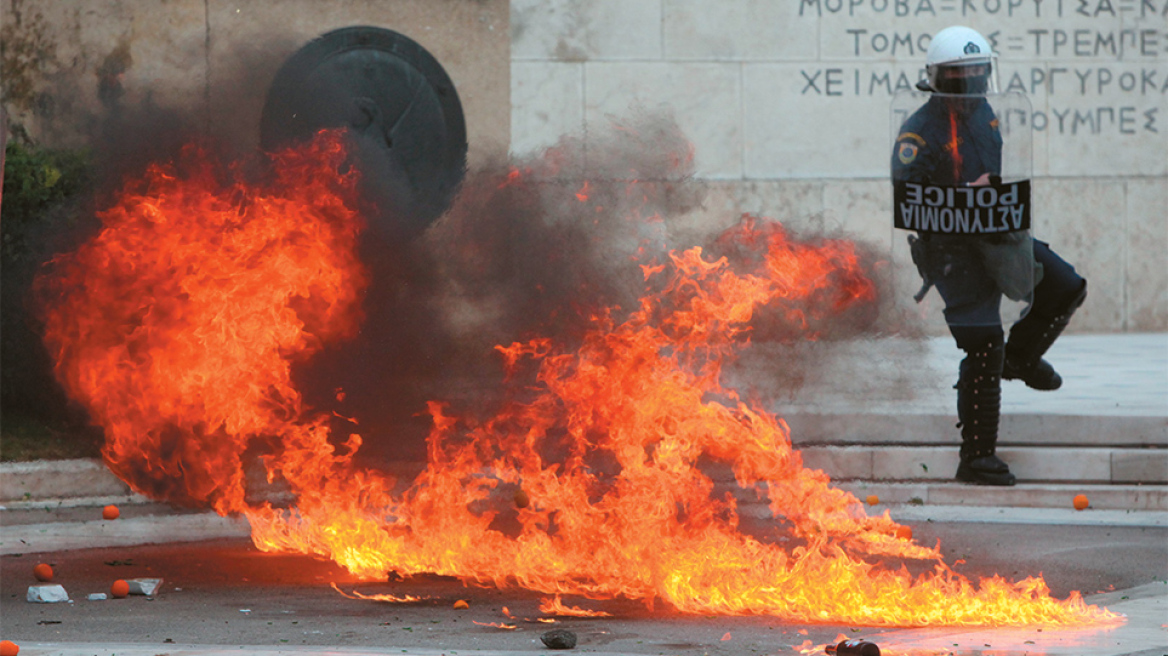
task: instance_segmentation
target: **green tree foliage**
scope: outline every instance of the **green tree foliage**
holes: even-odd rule
[[[0,350],[0,404],[3,408],[3,424],[0,430],[0,460],[92,456],[101,442],[79,409],[70,404],[54,379],[51,360],[40,339],[40,327],[29,291],[41,265],[59,251],[73,247],[93,218],[82,209],[92,176],[91,158],[88,150],[52,150],[39,147],[22,138],[9,141],[5,148],[3,194],[0,198]]]
[[[38,248],[28,243],[30,232],[36,232],[35,223],[43,218],[44,212],[57,203],[73,196],[84,190],[90,177],[90,157],[87,150],[52,150],[21,143],[15,139],[6,144],[3,183],[3,195],[0,199],[0,230],[3,234],[3,255],[6,266],[27,258]]]

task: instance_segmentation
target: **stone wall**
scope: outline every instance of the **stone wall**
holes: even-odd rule
[[[1168,0],[562,0],[512,0],[512,153],[536,152],[566,133],[580,134],[638,108],[669,110],[694,143],[698,175],[710,189],[703,216],[695,218],[711,228],[734,220],[742,211],[764,214],[806,230],[841,230],[889,251],[893,240],[888,176],[891,95],[917,81],[931,34],[950,24],[965,24],[986,34],[1000,54],[1001,87],[1028,95],[1034,129],[1035,235],[1048,241],[1090,281],[1091,294],[1071,328],[1081,332],[1164,331],[1168,323]],[[936,312],[927,315],[933,333],[945,330]]]
[[[453,79],[466,115],[471,164],[506,155],[509,138],[509,17],[507,0],[123,0],[1,0],[0,38],[3,42],[3,90],[10,121],[25,128],[33,138],[48,145],[67,146],[89,143],[114,111],[176,112],[205,130],[245,149],[258,144],[260,114],[271,80],[285,59],[313,38],[338,27],[376,25],[403,33],[430,51]]]
[[[168,0],[0,0],[4,101],[10,120],[44,143],[64,146],[88,143],[112,111],[129,107],[176,110],[243,149],[255,147],[265,93],[279,65],[307,41],[338,26],[372,24],[402,31],[432,52],[454,80],[467,116],[471,166],[505,154],[525,155],[641,108],[671,112],[693,142],[699,178],[709,190],[704,211],[689,220],[712,230],[747,212],[762,213],[806,230],[841,230],[887,251],[893,242],[887,174],[891,94],[917,79],[930,35],[947,24],[964,23],[991,37],[1001,54],[1002,86],[1030,96],[1035,133],[1036,235],[1049,241],[1091,281],[1091,295],[1071,329],[1095,332],[1168,330],[1168,0],[511,0]],[[931,330],[943,329],[933,312]]]

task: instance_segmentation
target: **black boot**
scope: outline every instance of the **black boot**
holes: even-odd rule
[[[1052,318],[1029,314],[1012,327],[1006,349],[1003,377],[1008,380],[1021,380],[1030,388],[1047,391],[1058,389],[1063,380],[1050,364],[1041,357],[1051,346],[1068,324],[1073,314],[1084,302],[1086,295],[1086,282],[1084,281],[1081,290],[1060,308]]]
[[[1009,470],[1008,465],[995,455],[1000,415],[1001,391],[1001,374],[1003,369],[1004,351],[1000,338],[996,338],[976,349],[969,351],[960,366],[960,377],[956,387],[959,422],[962,434],[962,444],[956,478],[961,481],[984,485],[1010,486],[1015,484],[1015,477]]]

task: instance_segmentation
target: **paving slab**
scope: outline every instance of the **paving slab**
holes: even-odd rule
[[[755,363],[745,363],[732,372],[735,382],[760,384],[772,369],[789,355],[791,364],[801,370],[797,379],[774,405],[774,411],[830,414],[955,415],[955,392],[953,388],[963,354],[948,336],[916,339],[891,338],[842,342],[820,342],[797,345],[756,345]],[[1045,356],[1062,376],[1063,386],[1054,392],[1032,390],[1019,381],[1003,381],[1002,414],[1043,415],[1082,417],[1138,417],[1168,419],[1168,333],[1115,333],[1111,334],[1063,334]]]

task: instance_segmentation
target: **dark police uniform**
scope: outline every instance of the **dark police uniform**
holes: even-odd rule
[[[967,97],[933,96],[903,124],[897,140],[892,165],[894,179],[948,186],[971,183],[985,173],[996,175],[1001,173],[1002,138],[998,126],[998,120],[989,103],[984,97],[976,96]],[[953,146],[956,141],[956,156]]]
[[[934,96],[902,125],[892,156],[893,179],[946,186],[969,184],[985,174],[999,175],[1001,171],[1002,141],[997,118],[985,97]],[[1007,235],[973,236],[924,235],[926,260],[925,274],[937,288],[945,303],[945,317],[959,347],[968,351],[995,337],[1004,337],[999,311],[1001,296],[1010,272],[1001,271],[1001,258],[986,257],[993,248],[1018,237]],[[1034,278],[1038,283],[1033,292],[1033,302],[1025,318],[1015,324],[1012,334],[1020,326],[1025,329],[1027,320],[1049,319],[1060,313],[1073,298],[1085,289],[1085,282],[1072,267],[1050,249],[1048,244],[1035,240],[1033,244]],[[1007,295],[1019,299],[1029,294],[1013,294],[1007,289]]]
[[[1086,296],[1086,281],[1045,243],[1030,239],[1026,233],[1007,233],[982,236],[931,234],[922,233],[912,238],[915,262],[926,284],[935,285],[945,304],[944,315],[959,348],[968,354],[960,366],[957,401],[962,438],[961,461],[957,476],[960,480],[1009,486],[1015,482],[1006,465],[994,456],[1000,412],[1000,379],[1020,379],[1036,389],[1056,389],[1062,381],[1042,356],[1055,340]],[[1001,176],[1003,142],[997,118],[985,96],[934,95],[902,125],[892,155],[893,180],[944,186],[970,185],[984,175]],[[1001,322],[1000,306],[1003,293],[1014,300],[1031,300],[1027,315],[1012,326],[1007,344]]]
[[[897,180],[944,186],[960,186],[973,182],[985,174],[1001,175],[1002,140],[996,116],[984,96],[948,97],[934,96],[905,122],[897,139],[892,160],[893,177]],[[946,320],[962,348],[971,326],[975,334],[967,336],[977,342],[992,337],[993,331],[981,327],[996,325],[1000,334],[1000,290],[981,255],[980,243],[997,237],[920,234],[921,274],[937,288],[945,303]]]

